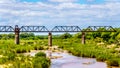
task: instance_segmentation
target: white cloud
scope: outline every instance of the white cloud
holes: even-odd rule
[[[16,2],[16,0],[0,0],[0,3],[11,3]]]
[[[83,9],[88,8],[88,5],[83,5],[75,3],[62,3],[58,5],[57,4],[56,9],[73,9],[71,10],[78,9]]]
[[[86,26],[93,25],[118,25],[120,21],[120,2],[114,2],[116,3],[108,2],[104,4],[98,4],[88,5],[86,4],[72,3],[76,0],[72,1],[74,0],[53,0],[51,1],[58,2],[62,2],[58,4],[46,3],[42,2],[34,3],[24,3],[14,1],[16,0],[9,1],[11,0],[0,0],[0,7],[0,24],[13,25],[17,25],[15,24],[22,25],[46,25],[50,26],[61,25],[69,25],[67,24],[74,25],[88,25]]]

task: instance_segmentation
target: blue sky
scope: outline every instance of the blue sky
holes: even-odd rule
[[[48,27],[51,28],[57,25],[69,25],[67,26],[76,25],[82,27],[86,27],[92,25],[92,26],[96,25],[103,26],[101,25],[108,26],[119,27],[120,17],[120,0],[0,0],[0,25],[21,25],[43,25]]]
[[[77,1],[76,2],[76,3],[85,4],[100,4],[106,2],[103,0],[79,0]],[[32,3],[41,2],[51,2],[48,0],[18,0],[21,2],[34,2]]]
[[[80,0],[79,3],[82,4],[102,4],[106,1],[102,0]]]

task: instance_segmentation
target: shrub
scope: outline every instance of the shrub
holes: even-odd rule
[[[37,52],[39,53],[35,54],[35,57],[46,57],[46,54],[42,52]]]
[[[7,56],[8,56],[8,60],[14,60],[16,55],[14,54],[16,53],[8,53]]]
[[[44,50],[44,47],[39,45],[35,45],[34,48],[36,50]]]
[[[49,68],[50,64],[50,60],[43,57],[37,57],[33,59],[33,64],[34,68]]]
[[[96,57],[97,61],[105,61],[107,58],[103,55],[99,55]]]
[[[7,62],[8,61],[7,58],[3,57],[1,58],[0,59],[0,64],[3,64]]]
[[[115,59],[116,58],[112,59],[114,58],[107,60],[107,65],[110,66],[120,66],[120,59],[117,58]]]

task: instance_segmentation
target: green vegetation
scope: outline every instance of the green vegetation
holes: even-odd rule
[[[0,40],[0,65],[3,65],[4,68],[49,68],[50,66],[50,59],[46,57],[46,54],[42,52],[38,52],[38,53],[34,55],[36,56],[29,56],[31,55],[26,56],[22,53],[28,53],[32,50],[44,50],[48,49],[48,46],[42,44],[46,43],[46,41],[42,40],[44,41],[38,40],[40,41],[36,40],[37,41],[33,40],[35,41],[31,40],[27,41],[28,40],[21,40],[21,45],[16,45],[14,44],[14,40]]]
[[[117,32],[101,32],[103,33],[97,32],[87,32],[86,35],[86,43],[85,45],[81,44],[81,39],[82,33],[78,33],[73,35],[68,33],[67,33],[60,35],[53,35],[53,45],[57,45],[61,48],[65,50],[68,50],[69,53],[71,53],[76,56],[85,57],[95,58],[99,61],[103,61],[107,63],[109,67],[110,66],[115,66],[120,67],[120,45],[120,28],[116,28]],[[21,41],[20,39],[21,44],[19,45],[15,45],[14,42],[14,34],[0,34],[0,63],[1,65],[5,64],[6,65],[10,67],[8,68],[49,68],[50,64],[50,60],[47,58],[45,54],[41,52],[37,53],[34,57],[30,56],[24,56],[23,53],[30,52],[32,50],[47,50],[48,48],[48,44],[47,35],[35,35],[32,33],[21,33],[20,36]],[[99,28],[98,31],[100,30]]]
[[[116,28],[117,32],[101,32],[103,33],[97,32],[95,32],[91,33],[93,32],[86,33],[86,44],[82,45],[84,44],[80,44],[81,40],[82,33],[78,33],[72,36],[73,37],[68,37],[70,36],[68,35],[70,34],[67,34],[68,36],[65,36],[69,38],[57,39],[53,40],[53,44],[55,45],[59,45],[59,47],[63,49],[69,51],[67,52],[71,53],[76,56],[85,57],[95,58],[98,60],[96,61],[101,61],[106,62],[108,66],[115,66],[120,67],[120,45],[119,47],[120,43],[120,29]],[[65,34],[63,34],[65,35],[67,35]]]
[[[100,46],[102,45],[91,44],[87,44],[83,45],[83,44],[76,43],[74,44],[70,45],[72,44],[64,44],[58,47],[65,49],[66,50],[68,50],[68,52],[74,54],[72,55],[83,57],[96,58],[98,62],[99,61],[101,61],[108,62],[106,63],[110,66],[120,66],[120,57],[119,52],[115,51],[116,47],[109,49],[106,47],[108,45],[104,45]]]
[[[40,53],[35,54],[35,57],[46,57],[46,54],[42,52],[38,52]]]

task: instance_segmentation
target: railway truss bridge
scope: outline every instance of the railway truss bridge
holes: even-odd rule
[[[71,32],[69,33],[74,32],[82,32],[82,44],[85,44],[85,33],[88,32],[116,32],[115,28],[114,28],[111,26],[89,26],[85,29],[82,29],[78,26],[56,26],[50,30],[48,29],[44,26],[23,26],[19,27],[18,25],[15,25],[15,27],[9,26],[0,26],[0,32],[14,32],[15,34],[15,44],[20,44],[20,40],[19,36],[20,32],[37,32],[41,33],[45,32],[48,33],[48,45],[51,46],[52,46],[52,33],[68,32]],[[103,29],[105,30],[102,30]]]

